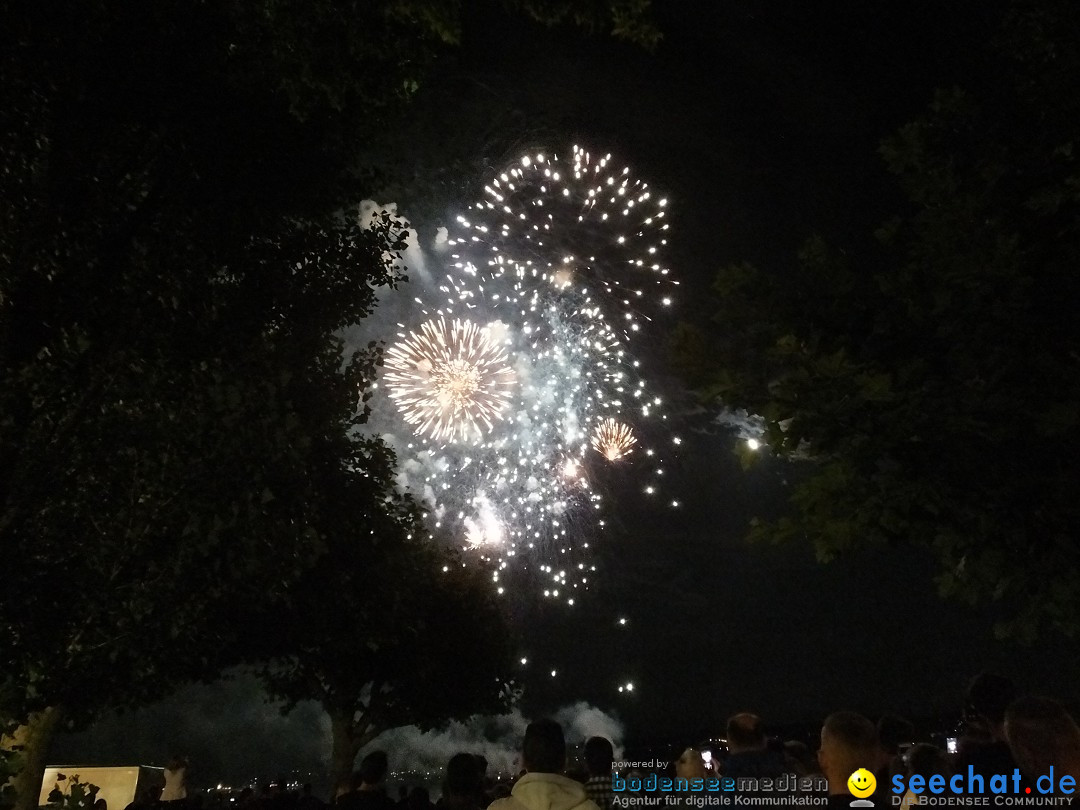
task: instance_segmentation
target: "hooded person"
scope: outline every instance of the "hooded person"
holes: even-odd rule
[[[489,806],[489,810],[599,810],[598,806],[588,798],[582,784],[563,775],[566,762],[565,740],[561,726],[553,720],[546,719],[533,722],[526,729],[522,754],[525,773],[512,788],[510,797],[497,800]]]

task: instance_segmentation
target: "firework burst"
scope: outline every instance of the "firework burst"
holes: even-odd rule
[[[575,145],[568,161],[545,155],[526,156],[484,185],[484,198],[470,206],[470,215],[458,217],[457,222],[464,232],[457,241],[465,250],[453,267],[457,272],[449,277],[454,299],[468,303],[478,293],[474,280],[481,282],[507,277],[514,278],[519,292],[534,291],[536,300],[549,297],[545,287],[576,299],[581,304],[602,302],[612,331],[628,339],[652,318],[656,309],[672,306],[675,282],[662,258],[668,242],[667,200],[631,174],[629,167],[618,168],[609,154],[597,159]]]
[[[637,441],[631,428],[627,425],[609,417],[599,424],[593,433],[592,446],[608,460],[612,462],[629,454]]]
[[[436,295],[417,299],[426,322],[417,337],[395,346],[388,354],[386,381],[399,408],[419,435],[400,452],[405,461],[429,472],[412,487],[424,495],[435,527],[454,536],[494,565],[500,593],[511,569],[527,569],[541,578],[545,595],[572,602],[575,589],[587,587],[595,570],[589,546],[595,530],[602,527],[600,492],[606,488],[605,467],[640,446],[644,452],[629,461],[647,479],[646,494],[657,492],[666,449],[661,398],[651,395],[630,346],[640,331],[672,304],[676,284],[662,258],[668,240],[667,201],[607,156],[597,159],[576,146],[567,158],[538,154],[523,157],[484,184],[482,196],[449,234],[450,261]],[[499,325],[497,345],[504,355],[481,353],[493,361],[478,377],[515,382],[474,388],[473,360],[460,367],[433,325],[449,321]],[[436,358],[446,371],[441,390],[434,377]],[[589,447],[595,447],[606,461],[598,464]],[[478,403],[480,389],[493,397]],[[495,368],[513,371],[494,376]]]
[[[415,334],[406,335],[386,352],[386,381],[405,421],[435,442],[470,441],[489,431],[509,403],[515,376],[506,361],[506,353],[492,340],[488,331],[467,320],[446,320],[426,321]]]

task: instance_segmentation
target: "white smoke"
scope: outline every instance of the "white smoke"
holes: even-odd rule
[[[402,232],[406,239],[406,247],[399,256],[388,256],[397,267],[421,278],[426,282],[430,282],[431,278],[423,251],[420,245],[418,232],[403,218],[399,215],[396,203],[380,204],[372,200],[363,200],[359,207],[359,221],[362,228],[369,228],[376,217],[386,214],[404,223]]]
[[[493,341],[500,344],[505,344],[509,338],[509,325],[500,320],[495,320],[489,322],[485,327],[488,331]]]
[[[510,712],[496,716],[475,716],[464,722],[452,722],[444,729],[422,732],[413,725],[384,732],[366,747],[364,751],[383,750],[387,752],[392,770],[428,773],[439,772],[456,753],[465,752],[484,756],[489,764],[489,774],[515,775],[521,770],[520,753],[526,727],[530,721],[516,708]],[[591,736],[601,736],[611,740],[617,756],[621,755],[625,730],[618,719],[583,701],[558,709],[551,717],[562,725],[568,748],[579,746]]]
[[[330,719],[318,704],[307,700],[284,714],[279,703],[267,701],[262,685],[253,674],[234,670],[230,677],[214,684],[195,684],[182,688],[165,700],[135,710],[104,715],[82,733],[59,735],[52,752],[56,762],[83,764],[162,765],[179,752],[189,756],[193,764],[193,783],[202,788],[221,782],[237,785],[284,776],[315,783],[317,795],[327,795],[331,741]],[[474,716],[463,722],[452,722],[443,729],[423,732],[412,726],[385,731],[364,750],[387,750],[393,770],[438,773],[453,755],[463,751],[487,757],[491,773],[517,774],[519,767],[518,759],[528,719],[516,708],[504,715]],[[569,749],[594,735],[607,737],[620,753],[625,731],[618,719],[586,703],[580,702],[561,708],[551,716],[562,725]]]

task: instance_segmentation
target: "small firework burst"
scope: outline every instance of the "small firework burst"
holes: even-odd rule
[[[592,444],[594,448],[610,461],[614,461],[629,454],[636,443],[632,430],[629,426],[612,418],[608,418],[598,425],[593,435]]]

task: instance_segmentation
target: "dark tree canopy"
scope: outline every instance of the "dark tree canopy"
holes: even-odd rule
[[[252,619],[252,626],[272,627],[274,632],[253,639],[252,658],[268,661],[261,671],[270,693],[285,700],[286,709],[303,700],[317,700],[330,715],[334,744],[332,770],[335,784],[347,784],[358,750],[385,729],[411,724],[427,729],[452,719],[501,709],[508,694],[511,648],[506,619],[497,601],[489,573],[480,567],[464,565],[458,555],[445,551],[427,534],[415,503],[397,493],[392,486],[393,456],[379,441],[362,442],[355,469],[329,469],[320,489],[321,535],[327,551],[293,583],[279,608]]]
[[[351,305],[336,319],[364,313],[368,282],[390,281],[381,253],[395,242],[379,229],[367,231],[344,219],[324,227],[297,226],[270,245],[252,244],[245,265],[177,293],[189,307],[199,293],[208,306],[194,313],[165,303],[152,326],[121,322],[96,328],[79,319],[28,362],[7,366],[22,384],[0,391],[4,451],[2,533],[5,539],[5,596],[0,613],[7,636],[5,673],[25,689],[14,705],[36,708],[58,702],[91,712],[103,701],[138,701],[171,683],[161,676],[190,677],[205,673],[217,651],[216,639],[228,640],[228,611],[247,600],[263,600],[319,553],[309,507],[321,487],[320,468],[346,461],[352,453],[344,431],[363,416],[359,392],[373,370],[374,356],[357,355],[343,375],[340,347],[330,340],[331,328],[351,321],[325,323],[328,294]],[[261,276],[258,293],[245,294],[242,277]]]
[[[69,723],[84,722],[105,706],[138,703],[162,694],[185,678],[212,677],[230,660],[238,612],[256,612],[286,597],[291,582],[325,553],[328,524],[320,505],[342,469],[389,477],[386,466],[367,470],[373,448],[351,443],[349,431],[366,417],[366,388],[377,362],[377,346],[344,358],[337,333],[371,313],[377,288],[403,280],[387,258],[403,246],[398,224],[385,219],[362,229],[354,211],[378,172],[357,160],[357,144],[383,127],[414,94],[439,56],[458,36],[461,9],[455,0],[200,3],[181,0],[136,5],[95,0],[75,5],[51,2],[7,4],[0,32],[0,464],[0,546],[2,552],[0,716],[18,722],[49,707],[35,737],[44,747],[62,709]],[[498,7],[551,24],[593,25],[645,44],[656,39],[643,0],[598,0],[584,4],[507,0]],[[378,523],[383,505],[366,502],[370,511],[349,518]],[[36,798],[31,772],[19,796],[26,806]]]
[[[764,416],[768,446],[777,454],[810,456],[786,517],[755,522],[753,536],[773,540],[808,539],[824,559],[875,543],[908,543],[926,547],[938,558],[940,591],[972,602],[999,603],[1007,619],[998,630],[1028,638],[1044,624],[1072,634],[1080,627],[1080,554],[1075,543],[1080,510],[1075,494],[1080,475],[1080,324],[1074,312],[1080,296],[1080,192],[1076,122],[1080,120],[1080,20],[1075,3],[1016,3],[998,41],[998,71],[984,87],[940,91],[926,115],[887,141],[881,149],[911,208],[879,230],[879,251],[843,251],[811,239],[800,256],[797,272],[769,273],[744,265],[725,268],[714,283],[719,309],[710,328],[682,332],[682,352],[692,377],[708,396]]]
[[[3,704],[15,717],[60,700],[91,713],[103,703],[142,699],[180,678],[213,671],[214,611],[270,585],[270,596],[321,552],[307,512],[319,485],[314,455],[330,466],[354,458],[345,435],[365,415],[358,403],[376,358],[371,351],[343,361],[333,333],[370,313],[376,287],[401,280],[383,257],[402,245],[392,222],[361,230],[352,211],[375,173],[356,162],[357,145],[412,96],[439,54],[458,39],[461,7],[453,0],[315,1],[206,4],[172,0],[135,6],[97,0],[75,6],[46,3],[8,4],[0,34],[0,446],[0,525],[6,582],[0,625],[13,641],[5,647]],[[507,0],[494,6],[544,22],[596,26],[645,44],[654,37],[643,0],[571,3]]]

